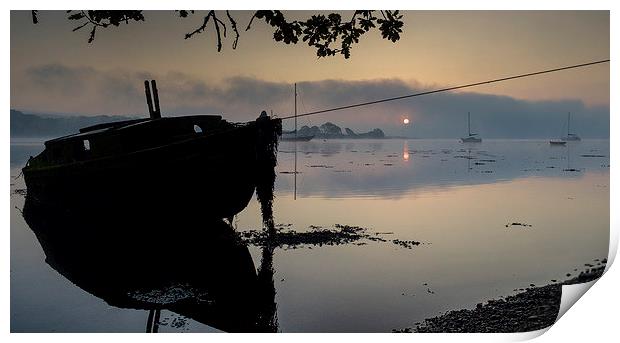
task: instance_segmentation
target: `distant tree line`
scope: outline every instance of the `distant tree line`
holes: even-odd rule
[[[368,132],[358,133],[349,128],[345,128],[344,133],[341,127],[330,122],[326,122],[320,126],[314,126],[310,127],[305,125],[298,130],[298,135],[303,136],[312,136],[321,139],[344,139],[348,138],[353,139],[364,139],[368,138],[379,139],[386,138],[384,133],[380,128],[376,128]]]
[[[26,114],[16,110],[10,109],[10,137],[54,137],[78,132],[80,128],[101,123],[109,122],[117,120],[134,119],[130,117],[101,115],[97,116],[62,116],[58,115],[52,116],[30,114]]]

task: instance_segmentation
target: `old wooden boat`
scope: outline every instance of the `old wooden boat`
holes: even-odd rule
[[[104,215],[110,204],[114,202],[114,210],[135,208],[138,203],[149,213],[175,206],[198,209],[207,218],[229,218],[247,206],[257,185],[267,182],[274,172],[277,138],[281,133],[281,120],[269,118],[266,113],[254,121],[243,123],[230,123],[218,115],[197,115],[161,118],[156,85],[152,80],[152,94],[148,82],[145,83],[150,117],[145,119],[128,120],[95,125],[83,128],[77,133],[45,142],[45,150],[38,155],[29,159],[23,171],[28,194],[44,201],[58,202],[64,207],[79,211],[92,211],[96,215]]]

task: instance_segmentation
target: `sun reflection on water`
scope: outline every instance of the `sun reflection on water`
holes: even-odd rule
[[[409,157],[408,141],[406,140],[404,140],[403,147],[403,160],[405,161],[409,161],[410,155]]]

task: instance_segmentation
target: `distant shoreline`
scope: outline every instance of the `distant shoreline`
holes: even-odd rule
[[[354,138],[350,137],[334,138],[316,138],[310,141],[304,142],[298,142],[298,144],[311,142],[344,140],[350,141],[363,140],[415,140],[422,141],[426,140],[447,141],[454,141],[459,142],[461,138],[429,138],[411,137],[391,136],[387,136],[382,138]],[[46,136],[42,137],[34,136],[18,136],[10,135],[10,144],[17,145],[31,143],[40,143],[42,144],[46,141],[60,137],[60,135],[56,136]],[[550,138],[489,138],[485,141],[534,141],[547,142]],[[609,138],[585,138],[581,141],[602,141],[609,140]],[[292,143],[292,141],[281,141],[281,143]]]
[[[10,137],[12,142],[16,139],[51,139],[79,132],[81,128],[105,122],[132,119],[137,117],[109,115],[89,116],[74,116],[31,114],[12,109],[10,109]],[[338,139],[354,140],[363,139],[385,139],[392,140],[396,139],[411,140],[459,140],[461,136],[449,137],[414,137],[397,135],[393,136],[386,135],[381,129],[376,128],[368,132],[357,133],[349,128],[343,129],[332,123],[327,122],[319,127],[315,126],[311,127],[303,126],[297,131],[301,135],[314,135],[313,141],[325,139],[333,140]],[[485,136],[482,141],[489,140],[549,140],[555,137],[531,137],[515,138],[493,137]],[[581,138],[588,140],[609,140],[609,137],[586,137]]]
[[[123,120],[134,119],[130,117],[102,115],[98,116],[49,116],[37,114],[28,114],[12,109],[10,111],[10,133],[11,141],[17,138],[21,139],[42,138],[55,138],[79,132],[79,129],[85,127],[101,123]]]
[[[386,136],[381,138],[361,137],[348,137],[326,138],[315,138],[309,141],[297,143],[304,143],[321,141],[325,140],[326,141],[333,140],[331,141],[340,140],[400,140],[436,140],[449,141],[451,140],[455,141],[460,142],[461,137],[451,137],[445,138],[433,137],[429,138],[415,137],[389,136]],[[487,141],[538,141],[547,143],[551,138],[546,137],[538,138],[510,138],[499,137],[495,138],[487,138],[482,142]],[[609,138],[582,138],[582,141],[593,141],[600,140],[598,141],[610,140]],[[480,143],[462,143],[465,144],[473,144],[473,146]],[[572,142],[577,144],[580,142]]]

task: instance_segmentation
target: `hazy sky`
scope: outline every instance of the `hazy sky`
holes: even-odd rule
[[[93,44],[87,44],[88,30],[70,31],[77,24],[64,19],[64,12],[40,12],[40,23],[33,26],[29,12],[11,12],[11,108],[34,112],[98,114],[142,114],[146,111],[142,85],[143,80],[149,76],[158,80],[164,114],[205,113],[218,112],[233,120],[251,120],[264,108],[283,115],[292,112],[292,82],[299,82],[301,112],[360,101],[405,94],[422,89],[472,82],[514,74],[609,58],[609,11],[460,11],[406,11],[404,33],[397,44],[381,39],[379,31],[368,33],[353,50],[351,59],[346,60],[340,56],[318,59],[314,50],[303,44],[287,45],[273,41],[269,26],[256,20],[251,31],[243,32],[236,51],[231,48],[232,40],[230,34],[221,53],[217,52],[213,27],[203,34],[186,41],[183,36],[201,23],[201,14],[182,20],[171,11],[148,11],[144,22],[99,31]],[[519,122],[518,117],[525,115],[530,126],[539,114],[547,127],[557,131],[567,111],[575,112],[576,121],[596,122],[596,128],[583,128],[608,133],[609,109],[609,64],[588,68],[470,89],[465,92],[420,98],[310,119],[302,123],[320,123],[327,120],[354,127],[396,126],[402,117],[411,117],[418,130],[421,122],[438,135],[452,135],[456,129],[463,131],[463,117],[468,110],[478,115],[479,127],[486,125],[490,135],[497,134],[502,122],[488,123],[497,115]],[[233,12],[242,30],[247,24],[251,12]],[[311,12],[286,12],[289,18],[306,18]]]

